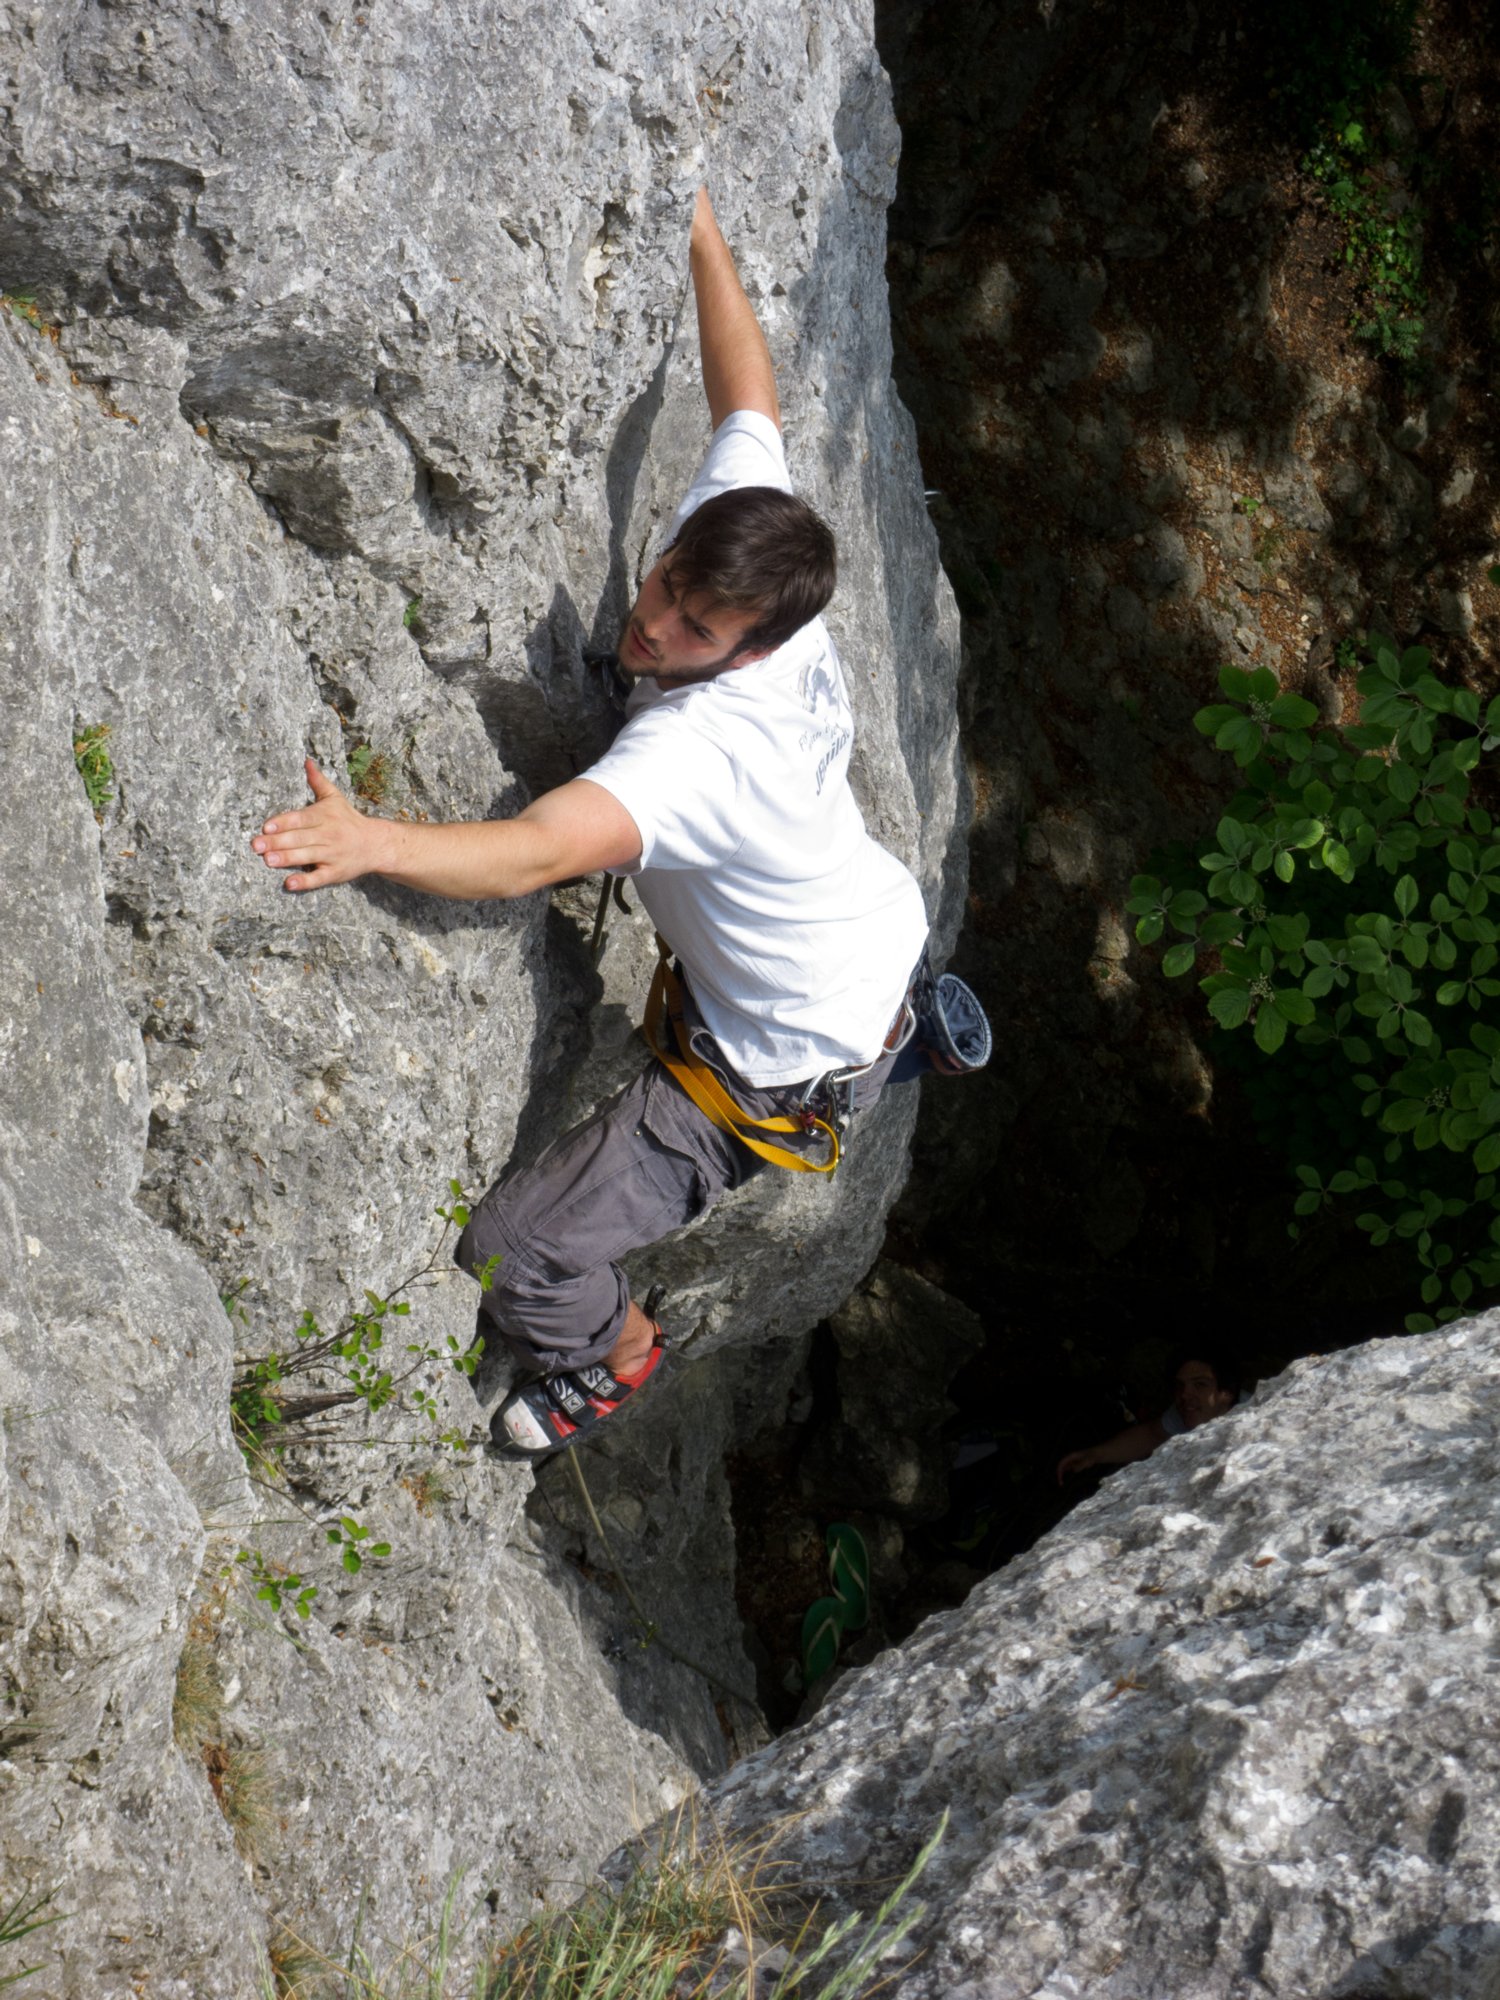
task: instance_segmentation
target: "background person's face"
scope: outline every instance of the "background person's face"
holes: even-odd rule
[[[1176,1375],[1175,1403],[1186,1425],[1192,1429],[1228,1409],[1233,1399],[1228,1392],[1220,1389],[1214,1371],[1208,1364],[1189,1360],[1181,1366]]]

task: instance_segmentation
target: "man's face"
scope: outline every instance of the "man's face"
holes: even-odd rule
[[[727,609],[700,596],[684,597],[672,586],[670,551],[650,570],[618,641],[617,653],[622,668],[633,677],[653,677],[660,685],[705,680],[765,657],[768,649],[738,651],[745,634],[755,622],[755,612]]]
[[[1230,1409],[1234,1399],[1228,1391],[1220,1389],[1213,1369],[1206,1363],[1190,1360],[1183,1364],[1176,1374],[1175,1403],[1184,1422],[1191,1429]]]

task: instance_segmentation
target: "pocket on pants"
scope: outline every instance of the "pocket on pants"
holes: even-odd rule
[[[694,1217],[709,1208],[725,1190],[745,1177],[743,1162],[754,1162],[754,1157],[734,1139],[711,1124],[679,1087],[664,1066],[657,1062],[649,1076],[641,1120],[654,1140],[690,1166],[696,1181]]]

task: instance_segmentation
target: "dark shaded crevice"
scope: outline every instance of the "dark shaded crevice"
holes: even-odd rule
[[[1240,1338],[1263,1369],[1305,1348],[1399,1325],[1403,1308],[1356,1231],[1333,1228],[1291,1244],[1283,1163],[1261,1154],[1235,1086],[1207,1044],[1195,995],[1168,986],[1132,942],[1122,903],[1153,849],[1210,828],[1235,783],[1189,726],[1225,659],[1266,664],[1325,706],[1343,701],[1334,643],[1383,611],[1404,635],[1441,627],[1483,532],[1465,500],[1441,500],[1466,462],[1483,465],[1482,346],[1466,330],[1493,312],[1493,274],[1456,255],[1437,276],[1433,333],[1420,374],[1382,364],[1349,331],[1353,300],[1338,232],[1298,171],[1299,146],[1266,81],[1284,10],[1134,8],[1127,38],[1091,0],[1036,11],[995,1],[954,18],[920,0],[884,0],[876,21],[905,140],[889,258],[897,383],[916,419],[944,557],[964,618],[962,713],[976,787],[969,914],[954,966],[986,994],[1003,1055],[990,1074],[959,1090],[928,1089],[911,1187],[894,1222],[892,1249],[970,1302],[1013,1347],[1045,1326],[1047,1347],[1009,1379],[1009,1394],[1040,1402],[1118,1372],[1142,1339],[1169,1342],[1207,1322]],[[1471,54],[1449,89],[1477,108],[1494,55],[1492,34],[1461,4],[1433,11],[1433,34]],[[1443,634],[1449,669],[1483,679],[1483,611],[1476,627]],[[1414,100],[1417,131],[1449,147],[1452,123],[1437,96]],[[1473,110],[1460,151],[1481,154],[1484,112]]]

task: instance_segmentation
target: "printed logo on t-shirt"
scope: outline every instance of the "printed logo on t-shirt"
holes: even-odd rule
[[[829,771],[851,742],[851,730],[844,725],[845,711],[841,691],[835,674],[821,658],[804,667],[799,678],[798,691],[804,707],[814,719],[813,726],[803,730],[799,737],[799,747],[805,752],[815,750],[819,752],[815,775],[815,790],[821,794]]]

